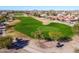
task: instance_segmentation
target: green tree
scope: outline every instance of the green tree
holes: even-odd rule
[[[12,42],[12,38],[9,36],[5,36],[7,37],[0,37],[0,48],[7,48],[7,46],[9,46]]]
[[[43,32],[39,30],[33,33],[32,34],[33,37],[37,39],[44,39]]]
[[[79,23],[78,23],[74,25],[73,29],[75,33],[79,35]]]

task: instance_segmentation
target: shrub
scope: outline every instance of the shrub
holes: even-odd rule
[[[44,39],[43,32],[39,30],[33,33],[32,34],[33,37],[37,39]]]
[[[61,37],[62,37],[61,32],[49,32],[49,36],[52,40],[53,38],[55,42],[56,41]]]
[[[12,42],[12,38],[9,36],[5,36],[7,37],[0,37],[0,48],[7,48],[7,46],[9,46]]]
[[[37,39],[44,39],[48,41],[58,41],[63,42],[67,42],[72,40],[71,37],[66,36],[62,36],[64,35],[60,32],[44,32],[40,30],[38,31],[37,31],[33,33],[32,34],[33,37]]]
[[[63,42],[68,42],[72,40],[70,37],[62,37],[58,39],[58,41]]]
[[[44,34],[44,39],[48,41],[54,41],[53,37],[52,39],[50,38],[48,33],[44,33],[43,36]]]
[[[79,35],[79,23],[77,24],[75,24],[73,28],[74,32]]]

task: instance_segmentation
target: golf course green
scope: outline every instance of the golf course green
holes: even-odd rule
[[[33,33],[39,30],[40,30],[45,33],[48,34],[46,33],[53,32],[60,32],[63,37],[69,37],[73,35],[74,34],[72,30],[72,27],[69,26],[64,24],[58,23],[51,23],[47,25],[43,25],[42,22],[35,19],[31,17],[19,17],[17,18],[21,20],[21,22],[15,25],[17,26],[14,26],[15,30],[27,35],[31,37],[33,37],[32,34]]]

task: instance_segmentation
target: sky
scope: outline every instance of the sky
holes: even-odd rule
[[[79,10],[79,6],[0,6],[0,10]]]

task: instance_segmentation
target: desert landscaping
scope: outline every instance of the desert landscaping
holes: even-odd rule
[[[5,11],[1,12],[0,20],[1,18],[0,25],[1,25],[0,28],[0,33],[1,31],[0,36],[1,38],[0,43],[1,41],[0,48],[0,52],[2,53],[6,52],[7,53],[78,53],[79,51],[79,18],[78,14],[79,11],[75,12],[77,11],[69,12],[71,11],[16,11],[12,12],[8,11]]]

